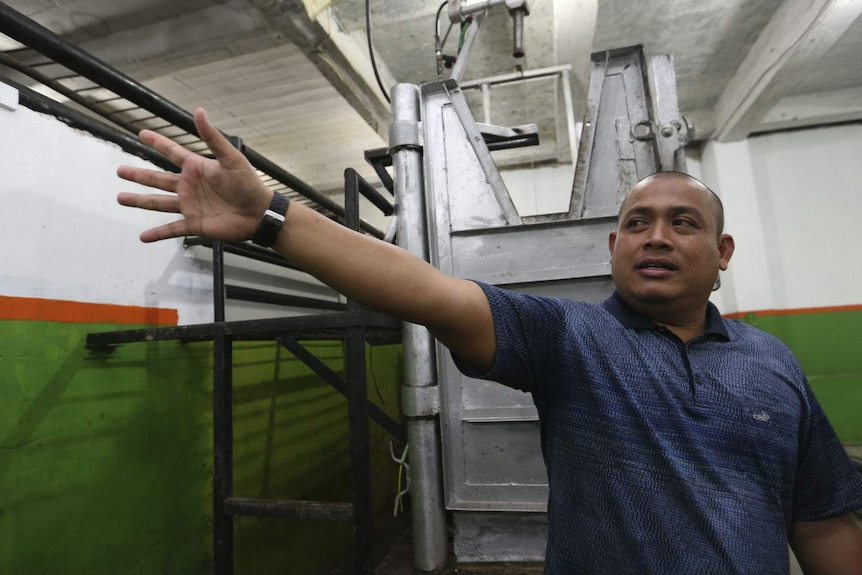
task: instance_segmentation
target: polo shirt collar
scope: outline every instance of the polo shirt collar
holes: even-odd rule
[[[660,327],[648,318],[637,311],[624,301],[616,290],[612,295],[603,302],[603,307],[627,328],[656,329]],[[730,338],[720,313],[714,304],[707,302],[707,322],[704,334],[717,334],[728,340]]]

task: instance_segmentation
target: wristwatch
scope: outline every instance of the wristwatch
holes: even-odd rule
[[[269,207],[264,214],[259,226],[253,237],[251,238],[254,243],[266,248],[271,247],[275,241],[278,234],[285,220],[290,201],[287,196],[279,193],[274,193],[273,198]]]

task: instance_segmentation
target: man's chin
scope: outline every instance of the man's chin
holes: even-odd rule
[[[651,287],[643,289],[637,289],[629,290],[628,294],[630,298],[638,302],[649,305],[658,305],[670,303],[678,299],[680,294],[673,290],[665,289],[661,287]]]

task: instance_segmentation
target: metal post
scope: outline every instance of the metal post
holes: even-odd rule
[[[577,159],[579,143],[576,133],[574,115],[573,101],[571,87],[571,73],[570,69],[563,69],[561,73],[560,79],[562,86],[564,98],[564,104],[567,112],[566,117],[566,124],[573,169],[577,164]]]
[[[346,352],[348,391],[348,412],[351,461],[351,479],[352,483],[355,549],[355,572],[362,575],[374,573],[373,558],[372,502],[368,414],[365,347],[365,329],[360,326],[352,326],[347,329]],[[358,175],[351,170],[352,185],[345,185],[345,223],[350,229],[359,230],[360,225],[359,212]],[[361,305],[354,301],[348,299],[347,306],[348,311],[358,311],[362,309]]]
[[[225,512],[225,500],[232,496],[232,343],[228,336],[218,335],[213,340],[214,355],[213,412],[214,458],[213,488],[214,554],[214,567],[216,575],[233,575],[233,517]]]
[[[445,511],[443,498],[440,435],[438,419],[439,404],[436,380],[434,346],[430,333],[423,327],[405,322],[401,331],[404,350],[405,377],[402,389],[402,408],[407,419],[412,491],[412,517],[414,548],[414,566],[421,571],[432,571],[443,565],[447,556],[447,545]],[[397,237],[399,246],[428,261],[421,144],[419,136],[420,114],[418,86],[398,83],[392,90],[393,123],[390,129],[390,150],[393,160],[398,223]]]

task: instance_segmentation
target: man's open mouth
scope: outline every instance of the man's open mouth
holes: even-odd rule
[[[667,260],[648,260],[638,263],[635,268],[645,270],[658,270],[675,271],[679,268],[675,264]]]

